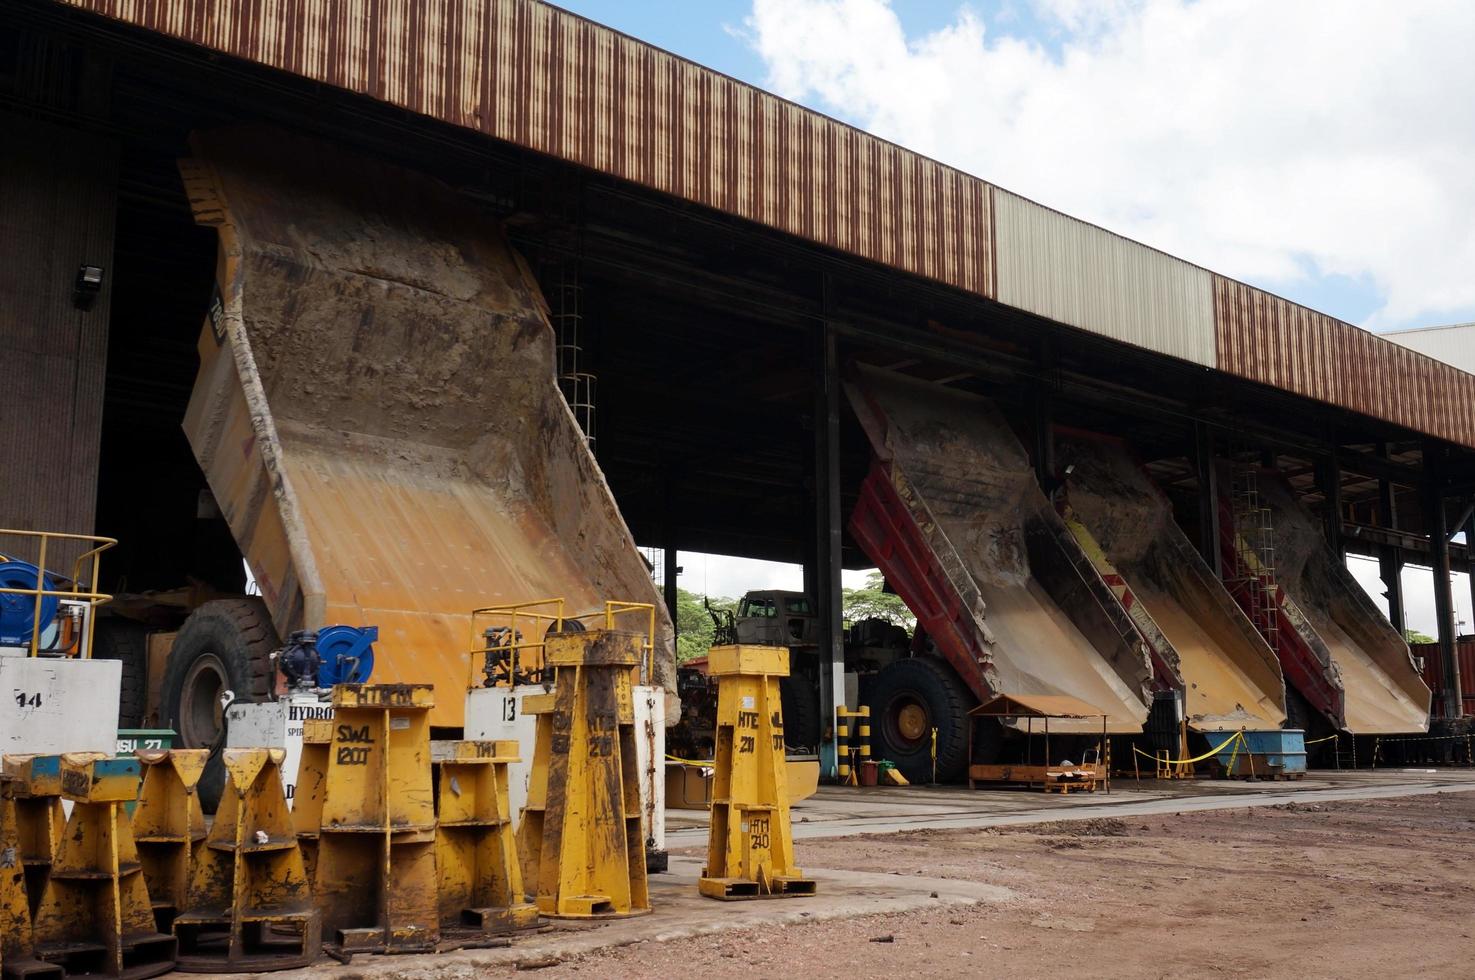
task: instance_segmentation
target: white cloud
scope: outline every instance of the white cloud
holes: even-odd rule
[[[1384,301],[1368,326],[1434,322],[1475,307],[1475,166],[1475,57],[1475,4],[1460,2],[1389,3],[1384,0],[1139,0],[1035,0],[1033,11],[1051,45],[991,32],[982,15],[962,6],[944,28],[909,38],[887,0],[754,0],[746,34],[768,68],[770,88],[1024,195],[1230,275],[1274,288],[1333,274],[1371,282]]]

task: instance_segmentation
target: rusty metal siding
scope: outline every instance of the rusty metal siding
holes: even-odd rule
[[[769,226],[777,230],[984,296],[993,297],[988,186],[984,182],[544,3],[526,0],[59,0],[67,4],[359,93]]]
[[[1013,194],[995,188],[994,197],[998,301],[1106,337],[1167,354],[1208,367],[1215,367],[1215,341],[1210,272]]]
[[[105,139],[1,113],[0,128],[6,135],[6,151],[0,154],[0,274],[0,395],[6,402],[0,413],[0,457],[10,478],[0,499],[0,527],[82,533],[94,531],[108,324],[116,185],[116,148]],[[107,271],[103,291],[88,312],[75,308],[70,295],[81,264],[100,265]]]
[[[1467,446],[1475,446],[1475,377],[1382,337],[1249,286],[1215,274],[1214,297],[1218,366],[1224,371]]]

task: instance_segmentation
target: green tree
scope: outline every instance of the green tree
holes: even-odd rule
[[[905,627],[909,632],[915,629],[916,621],[914,616],[900,597],[884,591],[884,579],[879,571],[873,571],[867,577],[864,587],[856,589],[843,589],[843,617],[847,627],[858,621],[869,618],[880,619]]]
[[[677,663],[683,663],[706,654],[713,643],[715,628],[713,620],[704,605],[702,595],[677,588]],[[708,600],[715,610],[735,610],[736,601],[728,598],[716,597]]]
[[[1436,642],[1435,638],[1421,632],[1408,628],[1405,632],[1405,639],[1408,644],[1426,644]]]

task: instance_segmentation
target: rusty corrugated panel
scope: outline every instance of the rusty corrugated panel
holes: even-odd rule
[[[1462,445],[1475,446],[1475,377],[1375,334],[1230,279],[1215,274],[1213,290],[1218,367],[1226,372],[1391,422]]]
[[[998,299],[1003,303],[1114,339],[1211,367],[1216,366],[1210,272],[998,188],[994,190]]]
[[[0,154],[0,254],[0,342],[0,456],[9,478],[0,501],[0,527],[91,534],[94,529],[109,311],[116,187],[116,147],[103,138],[0,113],[0,128],[6,135],[6,151]],[[79,265],[98,265],[105,269],[104,289],[87,311],[72,303],[72,290]],[[0,541],[0,549],[17,547],[17,541]]]
[[[359,93],[595,169],[825,245],[992,298],[989,199],[986,183],[641,42],[535,0],[59,0],[88,10]]]

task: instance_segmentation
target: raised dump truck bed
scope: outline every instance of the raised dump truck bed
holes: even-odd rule
[[[1276,655],[1173,520],[1172,506],[1123,443],[1113,438],[1066,431],[1056,435],[1056,463],[1072,470],[1066,482],[1067,523],[1129,609],[1135,624],[1150,637],[1149,643],[1163,663],[1162,674],[1182,690],[1188,725],[1200,731],[1279,729],[1286,719],[1284,681]]]
[[[379,626],[375,681],[434,683],[437,725],[460,725],[473,607],[557,596],[567,598],[570,611],[591,609],[608,597],[659,604],[658,594],[580,430],[556,387],[553,333],[536,283],[491,216],[432,180],[278,133],[234,131],[197,136],[192,158],[181,165],[197,220],[219,230],[218,294],[200,339],[201,367],[185,421],[185,433],[258,584],[278,633],[336,623]],[[669,624],[661,610],[656,681],[673,688]]]
[[[1407,644],[1325,541],[1320,520],[1303,506],[1283,478],[1271,470],[1257,473],[1260,502],[1269,511],[1275,546],[1275,579],[1300,612],[1304,632],[1311,629],[1326,651],[1339,676],[1344,696],[1341,728],[1354,734],[1386,734],[1420,732],[1428,730],[1431,694],[1413,660]]]
[[[943,656],[979,701],[995,693],[1069,695],[1105,712],[1111,732],[1138,732],[1147,716],[1153,677],[1151,664],[1122,607],[1097,574],[1040,489],[1022,446],[992,404],[980,397],[914,381],[888,372],[863,368],[849,387],[849,397],[874,447],[875,463],[850,522],[852,534],[916,615]],[[1059,730],[1101,731],[1101,722],[1063,722]]]

